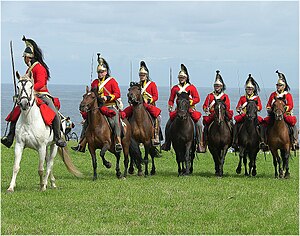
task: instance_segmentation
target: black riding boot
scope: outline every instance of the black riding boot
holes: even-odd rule
[[[53,121],[52,124],[53,131],[54,135],[54,141],[55,141],[57,146],[61,147],[65,147],[67,145],[65,141],[61,138],[61,132],[60,128],[61,124],[60,125],[60,120],[57,115],[56,116]]]
[[[236,149],[234,150],[237,151],[238,147],[238,132],[240,125],[239,123],[235,123],[235,125],[233,125],[233,139],[232,148]]]
[[[8,135],[1,138],[1,143],[7,147],[10,148],[13,143],[15,134],[16,122],[10,122],[10,127]]]
[[[76,146],[71,147],[72,150],[85,153],[86,146],[87,142],[85,136],[84,138],[80,140],[78,145]]]
[[[166,125],[165,130],[165,142],[161,147],[161,149],[165,151],[169,151],[171,147],[170,132],[171,120],[169,119]]]

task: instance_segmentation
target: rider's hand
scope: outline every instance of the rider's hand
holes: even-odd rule
[[[168,110],[170,113],[172,110],[173,106],[169,105]]]
[[[267,108],[267,113],[269,114],[273,113],[272,112],[271,108]]]

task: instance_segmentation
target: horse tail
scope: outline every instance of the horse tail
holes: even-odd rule
[[[139,147],[139,145],[131,136],[131,139],[129,149],[129,154],[133,159],[136,165],[137,166],[142,163],[142,154]]]
[[[58,152],[62,159],[69,172],[76,176],[77,177],[82,177],[83,175],[75,166],[72,161],[70,156],[66,147],[62,148],[58,148]]]

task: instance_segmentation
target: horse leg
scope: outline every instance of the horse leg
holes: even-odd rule
[[[238,167],[236,169],[236,173],[239,174],[241,173],[241,165],[244,154],[244,148],[240,147],[239,160]]]
[[[116,161],[116,170],[115,168],[116,172],[116,175],[119,180],[121,178],[120,163],[120,152],[119,152],[115,154],[117,160]]]
[[[13,173],[9,188],[7,190],[8,193],[10,193],[14,192],[14,189],[16,185],[16,178],[20,168],[20,163],[22,158],[22,154],[24,147],[24,146],[19,143],[16,143],[15,146],[15,157],[13,169]]]
[[[111,168],[112,164],[108,161],[105,159],[105,154],[106,152],[109,148],[109,144],[106,142],[104,146],[102,148],[100,152],[100,154],[103,164],[107,169]]]
[[[93,172],[93,180],[94,182],[97,178],[97,162],[96,153],[94,147],[91,147],[91,145],[88,145],[88,147],[90,154],[92,158]]]
[[[256,149],[253,153],[252,151],[249,156],[251,161],[252,161],[252,173],[251,171],[252,176],[256,176],[257,172],[256,171],[256,161],[258,150],[256,152]],[[249,173],[250,175],[250,172]]]
[[[284,154],[285,164],[285,173],[284,178],[288,178],[290,177],[289,168],[289,157],[290,155],[289,150],[285,150],[285,156]]]
[[[246,151],[245,150],[243,157],[243,162],[245,170],[245,171],[244,175],[247,176],[249,176],[251,170],[250,169],[250,161],[249,164],[249,172],[248,174],[247,167],[247,154],[249,157],[249,153]]]
[[[156,171],[155,162],[154,160],[155,156],[155,148],[153,145],[151,148],[151,153],[150,153],[152,161],[152,168],[150,173],[151,175],[155,175]]]
[[[181,164],[179,160],[177,158],[178,172],[178,177],[182,175],[182,173]]]
[[[126,178],[127,176],[129,162],[129,158],[128,155],[129,151],[127,147],[126,149],[125,146],[123,150],[124,156],[124,172],[123,177]]]
[[[148,158],[150,146],[150,143],[147,144],[149,145],[145,144],[144,143],[145,151],[144,163],[145,167],[145,176],[148,176],[149,172],[148,171]]]
[[[57,187],[55,183],[55,178],[53,174],[53,167],[54,159],[57,153],[58,147],[55,145],[51,145],[50,148],[50,159],[51,163],[50,176],[51,188],[55,188]]]
[[[130,174],[134,174],[134,159],[131,155],[130,158],[130,162],[128,172]]]
[[[190,161],[191,163],[190,158],[190,153],[191,143],[188,143],[186,146],[186,150],[184,154],[184,158],[186,165],[186,170],[185,175],[189,175],[190,173],[190,163],[191,165]]]
[[[43,148],[42,146],[38,151],[39,155],[39,162],[38,173],[40,177],[40,189],[41,191],[45,191],[46,190],[48,178],[49,174],[44,176],[46,177],[44,178],[43,179],[44,166],[45,160],[50,158],[47,158],[47,149],[46,144]],[[48,170],[48,167],[47,168]]]
[[[278,178],[277,163],[277,158],[278,160],[277,156],[278,154],[276,149],[275,151],[272,147],[271,151],[273,158],[273,163],[275,171],[275,178]]]
[[[51,145],[50,147],[50,151],[49,153],[46,146],[46,173],[43,180],[43,185],[41,190],[44,191],[45,191],[48,183],[48,179],[50,175],[50,173],[53,177],[52,171],[54,158],[55,156],[53,155],[54,147],[56,145]],[[52,179],[51,181],[51,187],[53,186]],[[56,153],[55,154],[56,156]],[[55,186],[55,183],[54,184]]]
[[[280,155],[277,156],[277,161],[279,165],[279,178],[283,178],[284,174],[283,173],[283,161],[281,160],[283,160],[282,156],[285,156],[281,154],[283,154],[281,150],[280,151]]]
[[[223,168],[225,160],[225,156],[226,156],[227,151],[225,148],[221,150],[220,154],[220,158],[219,171],[219,176],[222,177],[223,175]]]

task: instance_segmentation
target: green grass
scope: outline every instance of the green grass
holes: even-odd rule
[[[228,153],[225,162],[223,178],[215,178],[214,173],[214,163],[209,153],[198,155],[195,161],[193,175],[188,177],[177,177],[177,166],[174,154],[164,152],[162,158],[156,158],[156,164],[157,174],[147,178],[129,175],[126,180],[118,180],[115,175],[115,158],[107,153],[107,159],[113,163],[113,168],[107,169],[103,166],[100,157],[98,161],[98,180],[92,182],[92,168],[91,159],[88,153],[83,154],[70,151],[74,164],[85,174],[81,180],[68,173],[60,157],[56,157],[54,169],[58,189],[48,189],[44,192],[39,192],[39,179],[37,171],[38,163],[37,152],[28,149],[24,151],[21,167],[17,180],[17,185],[13,194],[6,193],[11,177],[14,158],[12,148],[8,149],[2,146],[1,175],[1,204],[1,234],[236,234],[254,234],[299,235],[299,162],[298,155],[290,160],[291,179],[275,179],[271,154],[265,160],[263,154],[259,154],[257,162],[257,177],[247,177],[235,173],[239,157]]]

